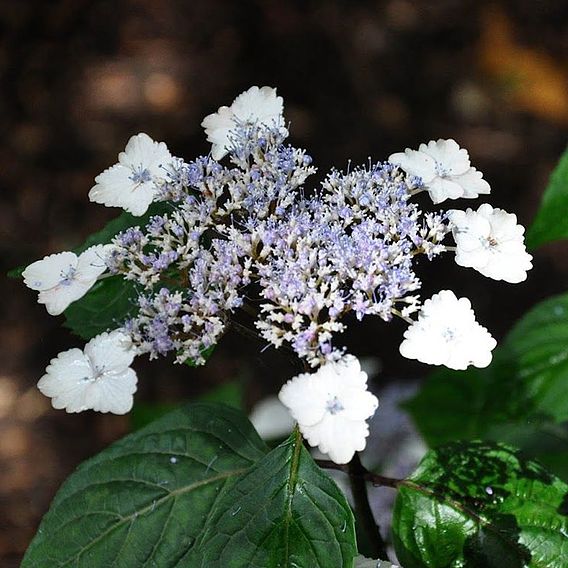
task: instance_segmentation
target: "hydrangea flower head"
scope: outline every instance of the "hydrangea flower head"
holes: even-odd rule
[[[301,374],[288,381],[282,388],[279,394],[280,401],[290,410],[293,417],[298,423],[300,430],[311,446],[316,446],[336,463],[348,463],[356,452],[364,449],[369,430],[366,420],[373,415],[378,405],[378,399],[367,390],[367,375],[361,369],[359,361],[354,356],[345,356],[338,361],[326,363],[314,373]]]
[[[109,245],[96,245],[86,250],[78,256],[72,252],[64,252],[50,255],[29,265],[23,272],[24,283],[30,288],[39,292],[38,303],[45,304],[47,310],[50,315],[59,315],[73,302],[84,296],[97,280],[100,275],[107,270],[105,258],[111,248]]]
[[[482,177],[481,173],[471,166],[468,152],[460,147],[453,139],[440,139],[420,145],[418,150],[407,149],[403,152],[392,154],[389,158],[390,162],[399,166],[408,174],[421,178],[422,182],[429,193],[434,203],[440,203],[446,199],[469,198],[474,198],[481,194],[490,193],[490,186]]]
[[[227,154],[232,144],[231,135],[239,124],[261,124],[267,126],[277,125],[282,126],[283,118],[283,98],[276,95],[276,89],[267,86],[261,87],[253,86],[235,98],[230,107],[224,106],[220,107],[217,112],[209,115],[202,120],[202,125],[207,135],[207,140],[212,143],[212,158],[218,161]]]
[[[443,242],[452,231],[457,244],[456,261],[492,277],[514,282],[524,279],[530,264],[515,217],[483,205],[478,211],[424,212],[411,197],[426,189],[436,204],[450,198],[472,198],[491,191],[481,173],[471,166],[468,153],[453,140],[440,139],[391,156],[388,162],[372,162],[343,171],[332,169],[315,189],[305,183],[316,170],[307,152],[288,144],[281,99],[273,88],[253,86],[202,121],[212,148],[211,154],[188,162],[171,156],[166,146],[141,133],[131,138],[116,164],[98,176],[90,194],[91,200],[142,215],[153,201],[168,201],[166,212],[151,217],[144,226],[132,226],[114,237],[107,257],[97,265],[89,261],[95,249],[82,254],[62,253],[30,265],[24,274],[26,284],[39,292],[50,313],[61,313],[70,302],[82,296],[107,267],[113,275],[135,284],[139,295],[121,329],[138,354],[148,354],[150,359],[173,354],[177,363],[205,364],[206,354],[230,328],[241,326],[239,312],[250,326],[245,329],[276,348],[287,346],[315,372],[297,376],[283,387],[279,398],[288,407],[308,441],[342,464],[365,446],[367,422],[378,402],[366,389],[366,377],[355,358],[343,356],[344,350],[334,342],[347,327],[347,318],[378,317],[387,322],[397,315],[407,321],[419,311],[418,319],[407,330],[399,351],[406,357],[458,369],[489,364],[495,341],[475,320],[469,301],[444,290],[421,305],[415,259],[424,255],[430,260],[452,249]],[[55,359],[40,383],[42,390],[54,398],[54,403],[71,411],[90,408],[121,412],[130,406],[136,379],[124,364],[105,366],[102,353],[94,354],[91,342],[84,351],[72,350]],[[218,161],[229,153],[228,166]]]
[[[131,410],[133,402],[133,395],[136,390],[137,378],[135,371],[130,366],[136,354],[129,337],[121,331],[116,331],[100,334],[88,342],[83,351],[74,348],[61,353],[50,362],[45,374],[38,383],[39,390],[45,395],[52,398],[52,406],[57,409],[64,409],[70,413],[81,412],[90,409],[104,413],[125,414]]]
[[[500,209],[494,208],[488,204],[482,204],[476,212],[469,208],[465,211],[453,210],[447,212],[451,222],[452,233],[456,242],[457,248],[455,260],[458,265],[473,268],[485,276],[497,280],[502,280],[512,283],[518,283],[527,279],[527,271],[532,268],[532,256],[526,252],[524,241],[524,226],[517,224],[517,216]]]
[[[96,185],[89,191],[89,197],[91,201],[102,204],[108,207],[120,207],[136,216],[141,216],[146,212],[149,206],[159,194],[159,185],[165,176],[165,168],[172,159],[171,155],[165,143],[153,141],[147,134],[141,133],[131,137],[124,151],[119,154],[118,163],[104,171],[95,178]]]
[[[465,298],[457,298],[451,290],[442,290],[425,301],[416,321],[404,332],[404,340],[400,346],[400,353],[405,357],[433,365],[442,365],[457,370],[465,370],[470,364],[480,368],[488,366],[492,359],[492,350],[496,347],[496,342],[486,329],[477,322],[469,300]]]

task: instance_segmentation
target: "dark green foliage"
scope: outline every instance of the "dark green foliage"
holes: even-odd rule
[[[527,245],[531,250],[548,242],[568,238],[568,150],[566,150],[552,174],[547,188],[543,196],[542,203],[534,221],[528,230],[526,238]]]
[[[425,457],[414,474],[400,485],[393,517],[393,533],[397,554],[404,568],[446,568],[452,566],[462,566],[470,568],[561,568],[568,555],[568,518],[559,513],[568,493],[568,485],[546,471],[538,463],[525,460],[517,450],[501,444],[481,442],[455,442],[431,451]]]
[[[356,549],[352,514],[344,497],[332,480],[317,467],[296,435],[271,453],[245,418],[237,409],[215,404],[193,404],[169,414],[125,438],[83,464],[65,483],[56,496],[24,558],[22,568],[69,566],[90,568],[99,566],[174,567],[216,566],[244,568],[282,566],[303,566],[333,568],[342,566],[351,568]],[[303,558],[315,560],[306,565]]]
[[[303,445],[300,435],[294,432],[286,442],[272,451],[220,497],[192,553],[187,566],[209,568],[269,568],[303,566],[314,568],[351,568],[356,553],[354,520],[349,505],[333,481],[316,465]]]
[[[99,280],[84,297],[73,303],[65,310],[65,327],[69,328],[73,333],[86,340],[90,339],[105,331],[115,329],[136,313],[138,292],[135,285],[131,282],[123,280],[119,275]]]

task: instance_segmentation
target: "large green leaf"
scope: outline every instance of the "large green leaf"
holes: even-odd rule
[[[102,566],[130,567],[191,568],[202,565],[228,568],[273,567],[278,557],[282,568],[301,566],[334,568],[344,566],[351,568],[356,549],[352,514],[345,499],[331,479],[317,468],[297,437],[270,453],[250,424],[238,410],[219,404],[193,404],[167,415],[120,441],[79,467],[58,492],[23,560],[22,568],[67,566],[91,568]],[[256,556],[254,563],[248,563],[247,555]]]
[[[187,405],[114,444],[97,456],[84,463],[65,483],[56,496],[24,558],[23,568],[51,568],[57,566],[69,566],[90,568],[108,566],[133,567],[158,566],[162,568],[186,565],[179,561],[193,545],[203,529],[219,494],[264,455],[266,447],[247,420],[236,410],[219,405]]]
[[[452,440],[461,439],[489,438],[518,444],[532,455],[541,458],[559,474],[566,475],[568,466],[563,466],[568,460],[568,436],[561,423],[568,420],[568,293],[547,300],[537,305],[518,322],[501,346],[495,352],[495,360],[488,369],[471,369],[461,372],[441,369],[434,372],[416,396],[405,405],[427,442],[432,446]],[[538,443],[539,436],[549,440],[547,444]]]
[[[527,232],[526,241],[528,247],[533,249],[547,242],[568,238],[568,148],[561,158],[559,163],[553,172],[535,219]]]
[[[398,557],[405,568],[562,568],[568,558],[568,485],[551,475],[537,463],[524,460],[518,451],[506,446],[481,442],[449,444],[427,454],[414,474],[400,485],[393,516],[393,536]]]
[[[63,312],[66,320],[64,325],[77,335],[86,340],[90,339],[102,332],[119,327],[126,319],[135,315],[137,308],[137,298],[138,294],[136,286],[131,282],[123,279],[119,276],[114,276],[97,281],[85,296],[73,303]]]
[[[206,568],[275,568],[280,567],[339,568],[352,568],[356,550],[354,519],[348,504],[337,486],[314,462],[302,443],[301,436],[295,431],[287,441],[272,451],[237,482],[221,495],[195,547],[188,555],[188,566]]]

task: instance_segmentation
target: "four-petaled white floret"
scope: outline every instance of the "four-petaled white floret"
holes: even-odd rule
[[[485,276],[497,280],[502,280],[512,283],[518,283],[527,279],[527,271],[532,268],[532,256],[526,252],[524,241],[524,226],[517,224],[516,216],[501,209],[495,208],[488,204],[482,204],[477,211],[470,209],[464,211],[451,209],[448,213],[452,231],[457,247],[455,260],[458,265],[473,268]]]
[[[166,169],[170,164],[172,157],[165,143],[153,141],[146,133],[140,133],[130,138],[124,151],[119,154],[117,163],[100,174],[95,179],[96,185],[89,191],[89,197],[91,201],[110,207],[120,207],[135,216],[142,216],[151,204],[159,194],[159,184],[166,174]]]
[[[425,301],[416,321],[404,332],[404,339],[400,346],[400,352],[405,358],[416,359],[426,364],[443,365],[454,370],[463,370],[472,365],[479,368],[487,367],[492,359],[492,350],[496,347],[496,342],[486,329],[477,322],[469,300],[465,298],[457,298],[451,290],[443,290]]]
[[[348,463],[356,452],[364,449],[369,430],[366,420],[373,415],[378,405],[378,399],[367,390],[367,375],[361,369],[359,361],[354,356],[345,356],[338,361],[326,363],[315,372],[301,374],[288,381],[282,388],[279,394],[280,401],[290,410],[293,417],[298,423],[301,432],[311,446],[316,446],[336,463]]]
[[[45,395],[52,398],[52,406],[57,409],[63,409],[72,414],[90,409],[104,413],[125,414],[131,410],[133,403],[133,395],[136,391],[137,379],[135,371],[130,368],[136,353],[129,337],[119,330],[108,333],[102,333],[88,342],[83,351],[77,348],[64,351],[51,361],[44,375],[38,382],[38,388]]]
[[[283,126],[283,98],[276,95],[276,89],[265,86],[261,87],[253,86],[235,98],[230,107],[224,106],[220,107],[217,112],[206,116],[201,124],[207,135],[207,140],[212,143],[212,158],[218,161],[227,154],[231,147],[231,133],[238,124],[254,123],[269,126]]]
[[[440,203],[447,199],[470,198],[476,198],[479,194],[490,194],[490,186],[482,177],[482,173],[471,166],[467,150],[463,149],[452,139],[440,139],[420,145],[418,150],[407,149],[403,152],[392,154],[389,158],[390,162],[401,167],[407,174],[421,178],[422,182],[429,193],[432,200],[435,204]]]
[[[111,249],[111,245],[94,245],[78,256],[72,252],[62,252],[48,256],[29,265],[23,272],[24,283],[30,288],[39,292],[38,303],[45,304],[47,310],[50,315],[59,315],[73,302],[84,296],[97,280],[100,275],[107,269],[105,258]]]

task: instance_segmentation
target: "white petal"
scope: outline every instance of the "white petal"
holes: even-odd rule
[[[313,375],[305,373],[297,376],[287,382],[281,389],[278,396],[280,400],[290,411],[293,417],[299,424],[312,425],[320,421],[324,417],[326,410],[326,393],[321,387],[319,381],[312,379]]]
[[[302,427],[300,424],[300,430],[311,446],[317,446],[320,451],[329,455],[330,459],[336,463],[341,464],[348,463],[352,458],[356,451],[362,451],[366,445],[366,438],[369,434],[369,428],[365,421],[353,421],[335,416],[327,415],[321,422],[314,426]]]
[[[119,330],[116,330],[109,333],[106,332],[98,335],[89,341],[84,348],[84,352],[89,358],[95,368],[101,371],[119,373],[127,369],[132,363],[135,357],[136,352],[128,335]]]
[[[46,374],[38,382],[38,389],[45,395],[52,398],[52,405],[58,409],[64,408],[69,412],[79,412],[86,409],[84,401],[85,389],[93,377],[93,370],[87,358],[80,349],[74,348],[59,354],[56,358],[52,359],[46,370]]]
[[[112,245],[96,245],[89,248],[79,255],[77,269],[76,278],[81,280],[81,281],[94,283],[101,274],[105,272],[107,268],[106,263],[106,257],[109,251],[113,248]]]
[[[124,152],[119,153],[119,162],[98,175],[95,179],[96,185],[91,188],[89,195],[91,201],[111,207],[120,207],[136,216],[143,215],[158,194],[157,182],[164,177],[165,168],[171,160],[171,155],[166,146],[163,142],[155,142],[147,134],[141,133],[131,137]],[[145,174],[142,179],[136,177],[142,172]]]
[[[420,144],[419,151],[427,154],[435,160],[440,168],[444,171],[444,175],[453,176],[464,174],[470,167],[470,162],[467,150],[461,149],[454,139],[440,139],[436,141],[431,141],[426,144]]]
[[[137,379],[136,374],[128,365],[133,359],[132,349],[126,347],[125,335],[119,331],[102,334],[87,344],[84,352],[78,349],[72,349],[59,354],[46,369],[46,373],[37,384],[42,393],[52,398],[52,406],[59,409],[63,408],[68,412],[79,412],[90,409],[102,412],[112,412],[116,414],[124,414],[132,408],[133,394],[136,390]]]
[[[215,160],[219,160],[225,156],[231,147],[231,133],[239,122],[256,122],[269,126],[275,125],[282,126],[283,122],[283,99],[276,95],[276,89],[265,87],[260,88],[255,86],[242,93],[235,99],[230,107],[222,106],[216,112],[205,117],[201,124],[205,131],[208,139],[212,144],[212,156]]]
[[[61,284],[48,290],[41,291],[38,296],[38,303],[45,304],[48,313],[55,316],[60,315],[70,304],[84,296],[92,286],[92,282],[82,282],[74,279],[67,284]]]
[[[110,207],[120,207],[136,216],[140,216],[144,214],[159,192],[153,180],[136,183],[130,178],[133,174],[132,170],[120,164],[116,164],[99,175],[95,179],[96,185],[92,187],[89,193],[89,199],[94,202]]]
[[[425,185],[428,183],[436,176],[435,161],[428,154],[407,148],[403,153],[396,153],[389,156],[388,161],[401,167],[407,174],[420,177]]]
[[[367,376],[361,369],[359,361],[354,357],[347,355],[337,361],[327,363],[311,374],[302,374],[288,381],[280,391],[279,398],[290,410],[292,415],[298,422],[300,430],[312,446],[318,446],[322,452],[329,454],[331,459],[337,463],[345,463],[350,460],[354,452],[362,450],[365,446],[368,427],[365,421],[374,413],[378,405],[376,397],[367,391]]]
[[[489,183],[483,179],[483,174],[479,171],[472,167],[468,171],[458,176],[452,177],[451,179],[460,185],[463,189],[463,193],[462,197],[467,198],[476,198],[480,195],[485,194],[489,194],[491,190]]]
[[[223,106],[218,111],[205,117],[201,124],[205,131],[207,136],[207,140],[212,143],[212,155],[213,159],[218,160],[222,159],[227,153],[230,145],[230,131],[235,128],[236,124],[235,117],[233,113],[229,107]]]
[[[237,96],[230,108],[239,121],[259,121],[264,124],[269,125],[273,122],[279,122],[283,112],[283,98],[276,95],[276,89],[265,86],[261,88],[254,86]]]
[[[457,183],[448,178],[436,177],[426,185],[429,194],[434,204],[438,204],[448,199],[457,199],[463,196],[463,188]]]
[[[44,257],[44,259],[36,261],[28,266],[22,274],[25,285],[34,290],[47,290],[58,285],[64,276],[77,266],[78,260],[76,255],[72,252],[63,252]]]
[[[163,142],[157,142],[144,133],[140,133],[130,138],[124,152],[119,153],[119,163],[130,168],[137,168],[148,169],[153,176],[163,177],[163,172],[162,166],[166,166],[171,161],[171,155],[165,143]]]
[[[105,413],[110,412],[114,414],[125,414],[129,412],[133,405],[133,395],[137,389],[137,375],[133,369],[129,368],[120,373],[104,375],[89,385],[89,388],[86,394],[86,400],[88,407],[95,411]]]
[[[378,406],[378,399],[370,392],[366,390],[362,391],[359,389],[346,389],[341,394],[341,401],[345,409],[345,410],[342,414],[348,419],[357,421],[366,420],[374,414]]]

